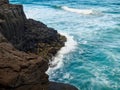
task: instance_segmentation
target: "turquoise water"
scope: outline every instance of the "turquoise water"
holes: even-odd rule
[[[26,13],[28,18],[33,18],[36,20],[42,21],[50,27],[52,27],[62,34],[67,35],[65,36],[69,39],[68,40],[65,47],[60,50],[58,54],[53,58],[53,62],[50,63],[55,64],[57,63],[56,67],[52,68],[50,68],[47,72],[50,76],[49,80],[60,82],[69,83],[76,86],[77,87],[81,90],[120,90],[120,0],[11,0],[11,3],[20,3],[24,4],[24,8],[25,12]]]

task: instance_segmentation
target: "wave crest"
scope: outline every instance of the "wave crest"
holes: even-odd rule
[[[66,6],[65,6],[60,7],[64,10],[71,12],[77,13],[80,14],[86,14],[84,15],[94,14],[94,11],[91,9],[80,9],[70,8]]]

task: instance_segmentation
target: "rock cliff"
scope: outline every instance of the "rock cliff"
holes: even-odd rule
[[[23,11],[23,6],[21,5],[15,5],[9,4],[9,0],[0,0],[0,90],[78,90],[73,86],[69,85],[60,83],[50,82],[48,79],[48,75],[46,74],[45,73],[49,66],[48,65],[48,60],[52,58],[57,52],[60,48],[64,46],[64,42],[66,41],[66,38],[58,33],[57,31],[52,28],[47,27],[46,25],[41,22],[36,21],[32,19],[27,19]]]

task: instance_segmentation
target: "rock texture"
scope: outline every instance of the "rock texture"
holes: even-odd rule
[[[60,35],[57,31],[52,28],[47,27],[46,25],[41,22],[36,21],[32,19],[27,19],[23,11],[23,9],[22,5],[15,5],[9,4],[9,0],[0,0],[0,90],[78,90],[74,87],[66,84],[56,83],[50,82],[48,79],[48,75],[46,74],[45,73],[49,66],[48,65],[48,60],[52,58],[63,45],[64,47],[64,42],[67,41],[65,37]]]

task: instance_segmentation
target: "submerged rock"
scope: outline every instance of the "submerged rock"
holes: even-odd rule
[[[48,62],[57,52],[60,48],[64,46],[64,42],[66,41],[66,38],[58,33],[57,31],[52,28],[47,27],[46,25],[41,22],[36,21],[32,19],[27,19],[24,13],[22,5],[15,5],[9,4],[9,0],[0,0],[0,90],[68,90],[78,90],[72,86],[64,84],[57,83],[53,83],[48,80],[48,75],[44,72],[46,72],[49,66],[48,67]],[[57,87],[61,88],[57,89]]]

